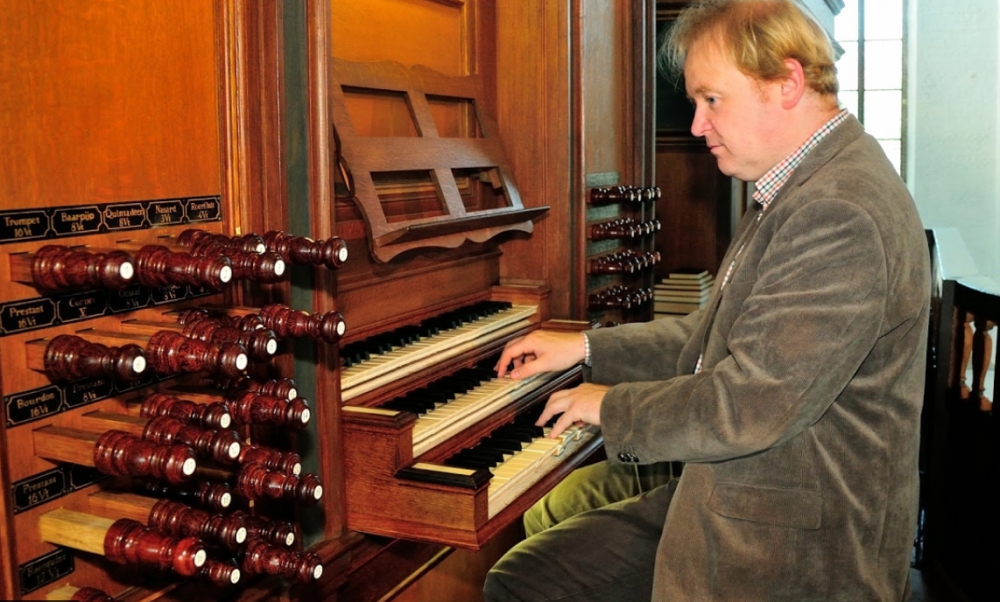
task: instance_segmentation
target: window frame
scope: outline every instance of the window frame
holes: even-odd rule
[[[911,0],[901,0],[902,23],[901,38],[901,81],[900,86],[901,102],[900,137],[899,175],[905,182],[908,162],[908,96],[907,91],[908,87],[909,23],[909,4]],[[865,51],[866,43],[865,32],[865,6],[868,1],[878,2],[880,0],[857,0],[858,23],[857,40],[857,118],[863,125],[865,121]],[[833,36],[836,43],[840,45],[840,39],[834,26]],[[887,137],[879,140],[892,140]]]

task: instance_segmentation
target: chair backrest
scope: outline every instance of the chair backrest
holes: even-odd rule
[[[917,558],[927,566],[944,573],[960,593],[970,600],[995,599],[997,592],[995,573],[997,566],[997,533],[995,453],[992,402],[998,396],[996,379],[991,391],[983,391],[979,380],[989,364],[989,330],[1000,321],[1000,295],[976,286],[970,281],[940,279],[940,265],[933,242],[933,232],[927,234],[934,268],[931,327],[929,338],[927,382],[921,432],[922,528],[918,533]],[[971,358],[971,387],[966,385]]]

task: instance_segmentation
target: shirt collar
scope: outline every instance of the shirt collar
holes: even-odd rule
[[[845,121],[850,113],[846,109],[842,109],[839,113],[824,124],[799,147],[767,172],[756,183],[756,189],[752,196],[762,206],[762,210],[766,210],[769,204],[773,200],[794,171],[811,151],[834,129]]]

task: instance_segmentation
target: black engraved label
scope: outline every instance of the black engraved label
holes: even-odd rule
[[[105,206],[103,213],[104,222],[108,230],[114,231],[121,230],[129,230],[144,227],[146,212],[142,204],[136,203],[123,203]]]
[[[43,210],[28,210],[26,211],[12,211],[0,212],[0,242],[11,242],[37,239],[46,237],[49,227],[49,217]]]
[[[54,385],[25,392],[4,396],[6,415],[6,423],[8,427],[15,426],[26,423],[52,415],[63,410],[63,398],[61,389]]]
[[[69,491],[75,491],[93,484],[107,477],[96,470],[95,468],[76,464],[66,464],[61,467],[68,473],[68,482]]]
[[[187,200],[187,217],[190,222],[204,222],[217,221],[221,219],[221,206],[219,197],[210,197],[206,198],[193,198]]]
[[[186,298],[187,294],[185,287],[174,285],[163,286],[151,290],[152,301],[154,305],[159,305],[172,302]]]
[[[56,317],[56,308],[54,302],[48,298],[37,298],[26,301],[4,304],[0,308],[0,326],[5,334],[30,330],[53,325]]]
[[[25,595],[44,586],[59,580],[74,572],[75,568],[73,552],[65,548],[57,548],[56,550],[27,562],[19,566],[21,589],[21,595]]]
[[[171,200],[167,201],[156,201],[150,202],[147,212],[147,216],[148,222],[152,225],[162,225],[179,224],[183,222],[184,212],[184,207],[182,201],[178,200]]]
[[[52,227],[57,236],[80,235],[100,232],[101,222],[101,209],[97,205],[55,209],[52,218]]]
[[[74,408],[105,399],[113,394],[113,387],[111,379],[107,378],[94,378],[77,381],[64,385],[63,389],[66,403],[69,408]]]
[[[117,291],[113,291],[109,293],[108,302],[113,313],[119,313],[147,307],[150,302],[150,294],[147,288],[137,286]]]
[[[196,298],[211,295],[216,292],[204,286],[188,286],[188,298]]]
[[[104,315],[108,307],[107,294],[101,290],[64,296],[58,299],[58,317],[63,322],[71,322]]]
[[[17,481],[11,485],[14,503],[14,514],[18,513],[63,496],[67,491],[65,475],[62,468],[60,467]]]
[[[85,235],[108,231],[125,231],[164,225],[221,221],[222,217],[221,196],[193,198],[137,201],[91,205],[82,205],[45,209],[33,209],[0,211],[0,244],[42,239],[49,239]]]
[[[153,385],[159,381],[158,377],[152,370],[148,369],[140,375],[139,380],[133,381],[114,381],[115,392],[122,393]]]

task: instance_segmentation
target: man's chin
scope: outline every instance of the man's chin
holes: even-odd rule
[[[750,177],[745,171],[741,171],[738,166],[729,161],[720,157],[717,157],[717,166],[721,173],[727,176],[735,178],[745,182],[755,181],[759,178]]]
[[[735,168],[720,158],[717,158],[717,165],[719,170],[726,176],[735,177]]]

